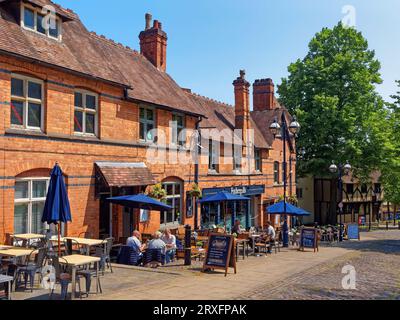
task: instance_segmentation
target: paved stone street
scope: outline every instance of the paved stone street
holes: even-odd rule
[[[104,294],[98,295],[90,295],[89,299],[139,299],[143,300],[154,299],[158,300],[173,299],[205,300],[222,299],[366,299],[400,299],[400,231],[378,231],[369,233],[362,233],[362,242],[346,242],[340,245],[322,246],[318,254],[311,251],[301,252],[294,249],[285,249],[276,255],[265,257],[251,257],[238,263],[238,274],[234,275],[232,270],[226,279],[222,272],[208,273],[201,273],[201,263],[197,262],[192,267],[173,266],[152,270],[133,267],[115,267],[113,275],[108,272],[101,279]],[[357,290],[343,290],[341,284],[343,276],[342,269],[347,263],[353,265],[357,272]],[[46,291],[37,289],[32,292],[16,292],[13,299],[49,299]]]

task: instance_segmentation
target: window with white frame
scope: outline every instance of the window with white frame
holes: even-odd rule
[[[43,81],[32,78],[13,74],[11,80],[11,126],[27,129],[41,130],[43,126]]]
[[[261,150],[257,148],[256,147],[254,151],[255,165],[255,169],[257,172],[261,172],[262,170],[262,165]]]
[[[219,156],[217,148],[219,142],[214,141],[211,139],[209,139],[209,171],[216,172],[218,172],[219,162]]]
[[[153,129],[155,129],[155,110],[151,108],[140,107],[140,120],[139,118],[140,126],[140,131],[139,136],[140,140],[148,142],[152,142],[154,139],[154,134]]]
[[[161,185],[163,185],[163,189],[165,189],[167,193],[166,200],[167,205],[171,206],[174,209],[161,213],[161,217],[160,224],[179,224],[181,220],[182,210],[182,182],[165,182]]]
[[[241,172],[242,152],[242,150],[240,146],[237,146],[233,145],[233,171],[236,172]]]
[[[278,185],[279,183],[280,185],[280,163],[278,162],[274,162],[274,184]]]
[[[36,9],[30,6],[22,5],[21,8],[21,26],[25,29],[27,29],[54,39],[61,41],[61,20],[57,17],[56,17],[55,13],[51,13],[46,10]]]
[[[79,134],[95,136],[97,134],[98,104],[98,98],[97,94],[92,93],[88,91],[80,90],[75,92],[74,101],[74,130],[76,134]]]
[[[21,234],[30,233],[39,234],[43,234],[47,225],[41,222],[43,210],[45,204],[49,180],[48,178],[28,178],[26,179],[18,179],[15,184],[14,207],[14,234]]]
[[[185,119],[183,115],[177,114],[173,114],[172,117],[172,143],[180,146],[184,146],[186,142],[185,127]]]

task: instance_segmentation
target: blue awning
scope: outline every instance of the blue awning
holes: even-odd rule
[[[267,213],[270,214],[284,214],[294,216],[308,216],[312,214],[302,209],[292,205],[291,204],[286,202],[286,211],[285,209],[285,205],[284,200],[280,202],[275,204],[267,208]]]
[[[143,194],[139,194],[137,195],[123,196],[110,198],[106,199],[108,202],[119,205],[131,208],[144,209],[148,210],[161,211],[172,210],[172,207]]]
[[[216,194],[205,198],[200,201],[200,203],[222,202],[229,201],[245,201],[250,200],[250,198],[233,194],[225,191],[223,191]]]

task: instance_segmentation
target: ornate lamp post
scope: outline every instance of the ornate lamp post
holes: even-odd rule
[[[286,142],[295,137],[299,132],[301,127],[294,116],[293,119],[288,127],[284,111],[282,113],[280,125],[276,116],[274,121],[269,128],[275,139],[280,132],[282,132],[283,152],[283,173],[284,195],[284,212],[286,213],[287,193],[287,169]],[[284,215],[283,236],[283,246],[288,248],[289,244],[289,235],[287,215]],[[290,132],[292,135],[291,137]]]
[[[339,241],[343,241],[343,228],[342,224],[343,204],[343,177],[344,175],[348,175],[352,168],[348,161],[345,165],[340,164],[336,165],[333,161],[330,167],[329,166],[329,171],[333,174],[338,174],[338,185],[340,196],[340,202],[338,206],[339,208]]]

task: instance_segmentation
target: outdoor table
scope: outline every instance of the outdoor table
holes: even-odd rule
[[[90,255],[90,247],[105,244],[105,240],[93,239],[82,238],[74,237],[65,237],[60,239],[61,242],[64,242],[64,240],[71,240],[77,243],[86,247],[86,255]],[[58,242],[58,239],[51,239],[53,240],[51,241]]]
[[[91,263],[95,263],[96,267],[96,293],[98,293],[98,274],[100,258],[82,255],[69,255],[71,256],[67,256],[61,257],[64,259],[60,259],[60,264],[66,264],[72,268],[72,293],[71,297],[72,301],[75,297],[76,291],[76,275],[77,267],[82,266],[90,265]]]
[[[21,258],[29,256],[32,252],[34,250],[18,247],[12,247],[4,248],[4,246],[0,246],[2,247],[2,250],[0,250],[0,257],[5,256],[13,258],[13,259],[15,263],[18,258]],[[36,252],[38,251],[34,251],[34,253]]]
[[[14,279],[13,277],[5,275],[0,275],[0,284],[7,283],[8,285],[8,300],[11,300],[12,288],[11,286]]]
[[[23,242],[23,246],[25,247],[28,242],[32,240],[40,240],[45,238],[45,235],[39,234],[15,234],[10,236],[14,238],[14,240],[22,240]]]

